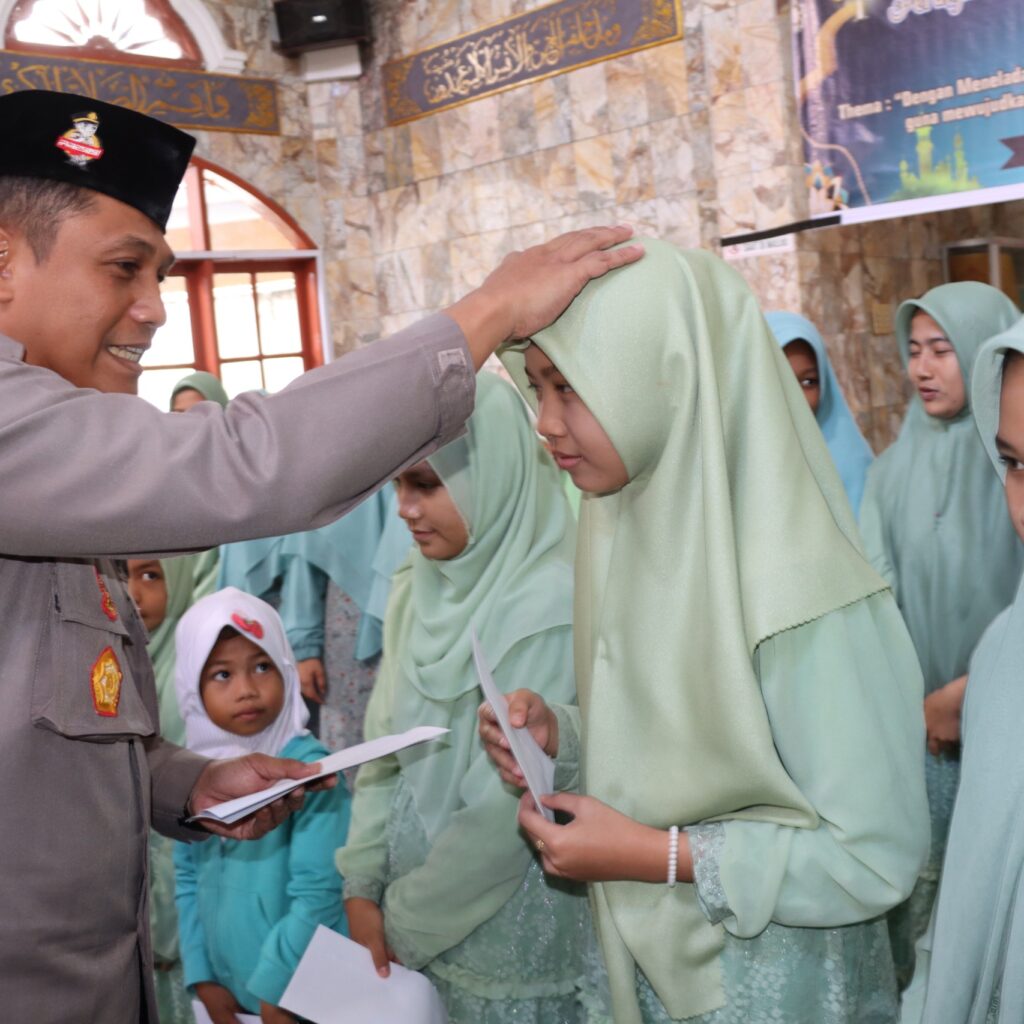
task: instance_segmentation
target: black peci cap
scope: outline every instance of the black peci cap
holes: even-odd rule
[[[135,111],[82,96],[39,90],[27,90],[0,96],[0,176],[20,176],[59,181],[99,191],[141,211],[164,231],[180,181],[185,173],[196,139],[176,128]]]

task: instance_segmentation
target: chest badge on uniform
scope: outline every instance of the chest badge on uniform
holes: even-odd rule
[[[100,570],[94,568],[97,583],[100,591],[101,599],[101,608],[103,612],[110,621],[117,621],[118,617],[117,609],[105,581],[99,571]]]
[[[119,662],[112,648],[108,646],[103,650],[93,666],[91,672],[92,697],[96,713],[104,717],[117,717],[123,674]]]
[[[256,620],[244,618],[241,614],[236,612],[231,617],[236,626],[243,631],[251,635],[257,640],[261,640],[265,634],[262,625]]]

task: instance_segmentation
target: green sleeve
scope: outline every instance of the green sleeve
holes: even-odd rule
[[[390,755],[361,765],[356,778],[348,837],[345,846],[336,852],[336,865],[344,880],[343,898],[367,898],[379,903],[387,880],[387,851],[386,826],[400,774],[400,767],[396,756]],[[390,691],[385,674],[387,666],[383,665],[368,703],[364,725],[365,740],[369,741],[390,734]]]
[[[424,863],[388,886],[385,901],[385,919],[388,941],[403,964],[418,969],[467,937],[477,927],[491,918],[516,892],[525,876],[534,853],[520,833],[517,820],[519,792],[504,784],[479,741],[460,787],[461,805],[436,838]],[[495,669],[495,680],[502,693],[512,691],[526,680],[547,680],[563,661],[567,645],[560,629],[520,642]],[[554,687],[545,687],[549,696]]]
[[[293,556],[286,560],[281,589],[280,614],[291,646],[297,661],[323,657],[327,576],[303,558]]]
[[[697,884],[707,915],[741,938],[756,936],[771,922],[794,927],[833,927],[863,921],[883,913],[909,896],[928,851],[929,822],[924,780],[923,685],[914,650],[889,592],[883,592],[764,641],[756,655],[756,665],[776,747],[785,768],[819,815],[818,828],[804,829],[753,821],[727,820],[720,826],[725,842],[716,842],[712,825],[690,831]]]

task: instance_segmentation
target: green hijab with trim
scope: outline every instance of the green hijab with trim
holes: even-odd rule
[[[917,396],[912,399],[898,440],[870,467],[860,525],[872,563],[890,582],[919,656],[927,694],[962,675],[977,641],[993,617],[1011,601],[1024,564],[1024,553],[1007,518],[1002,490],[991,468],[970,411],[972,365],[983,342],[1008,328],[1021,314],[1001,291],[979,282],[959,282],[935,287],[922,297],[904,302],[897,312],[896,333],[904,366],[908,364],[911,321],[919,309],[936,320],[956,351],[968,399],[963,410],[950,420],[930,416]]]
[[[173,408],[174,399],[183,390],[194,390],[201,394],[204,400],[214,401],[223,408],[227,406],[229,399],[226,391],[220,380],[214,375],[205,371],[196,371],[177,382],[172,392],[169,405]]]
[[[953,814],[931,941],[922,943],[920,974],[915,989],[928,968],[923,1020],[928,1024],[1001,1022],[1016,1024],[1024,1019],[1024,821],[1024,749],[1020,741],[1020,724],[1024,716],[1024,584],[1019,586],[1013,604],[988,627],[971,660],[970,677],[963,712],[963,747],[960,785]],[[1004,361],[1008,350],[1024,356],[1024,319],[988,342],[977,356],[972,387],[972,404],[982,443],[1001,481],[1007,473],[995,445],[999,422]]]
[[[572,617],[572,563],[575,540],[574,521],[554,463],[532,429],[527,411],[513,387],[492,373],[478,375],[476,406],[466,434],[428,458],[468,526],[469,544],[457,557],[443,561],[427,559],[415,548],[394,577],[385,624],[385,654],[377,686],[392,694],[392,723],[396,732],[427,723],[452,729],[444,744],[397,754],[428,836],[433,841],[465,798],[462,776],[479,748],[475,716],[480,699],[465,700],[466,694],[479,694],[469,632],[474,625],[490,668],[514,672],[515,660],[523,658],[522,642],[548,631],[562,630],[568,647]],[[551,693],[552,700],[572,700],[573,680],[566,677],[562,693]],[[498,805],[496,812],[507,815],[510,808]],[[518,685],[529,686],[532,679],[523,677]]]
[[[814,829],[820,821],[779,760],[752,659],[762,640],[884,590],[885,583],[864,560],[846,493],[813,415],[748,286],[734,270],[708,252],[684,252],[665,242],[644,240],[644,259],[588,284],[562,317],[534,338],[604,428],[628,469],[630,482],[613,494],[583,496],[577,553],[574,629],[577,688],[581,712],[583,789],[637,820],[661,829],[729,817]],[[672,1018],[692,1017],[725,1004],[719,961],[724,932],[701,912],[693,885],[664,886],[622,881],[594,885],[591,891],[618,1024],[639,1024],[634,969],[641,968]],[[523,347],[505,349],[501,357],[527,398]]]
[[[161,735],[179,745],[184,745],[184,726],[178,707],[174,681],[175,669],[175,632],[179,619],[197,601],[215,590],[218,564],[218,549],[199,553],[160,560],[167,592],[167,602],[164,620],[150,635],[147,648],[153,666],[159,705]]]

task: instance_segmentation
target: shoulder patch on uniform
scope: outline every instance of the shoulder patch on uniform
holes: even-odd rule
[[[103,612],[110,621],[117,621],[118,617],[117,609],[105,581],[97,568],[93,567],[101,597],[101,608]]]

